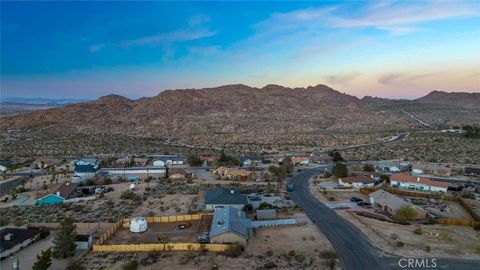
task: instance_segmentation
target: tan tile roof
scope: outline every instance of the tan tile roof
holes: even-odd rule
[[[390,180],[392,181],[396,181],[406,183],[419,183],[430,186],[434,186],[439,187],[448,188],[448,183],[437,181],[431,180],[430,178],[424,177],[416,177],[412,176],[407,173],[397,173],[393,175],[392,175]]]
[[[344,183],[372,183],[376,182],[371,178],[366,176],[352,176],[348,177],[340,178]]]

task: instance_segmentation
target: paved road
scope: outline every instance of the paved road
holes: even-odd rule
[[[372,147],[381,145],[386,144],[397,142],[405,139],[409,134],[410,133],[402,133],[398,135],[387,141],[381,142],[370,143],[368,144],[356,145],[345,147],[336,148],[333,150],[338,151],[343,151],[352,150],[360,148]],[[327,153],[331,151],[326,151],[323,153]]]
[[[349,270],[402,269],[439,269],[466,270],[479,269],[480,261],[451,259],[436,259],[435,263],[436,267],[409,267],[404,268],[399,265],[399,260],[403,259],[403,266],[406,263],[405,258],[398,257],[387,254],[374,247],[360,230],[347,220],[338,215],[314,197],[310,192],[308,181],[312,176],[326,168],[331,168],[332,164],[309,169],[305,169],[288,182],[294,185],[294,191],[290,193],[291,197],[295,203],[303,209],[307,215],[319,228],[324,233],[336,250],[342,265],[343,269]],[[433,266],[432,259],[434,258],[429,258],[430,262],[429,266]]]
[[[401,111],[409,116],[412,120],[416,121],[422,125],[426,127],[430,128],[431,126],[423,121],[417,118],[413,115],[409,113],[402,109]]]
[[[25,177],[16,177],[16,178],[0,182],[0,197],[8,193],[11,189],[16,187],[21,184],[22,180],[27,178]]]

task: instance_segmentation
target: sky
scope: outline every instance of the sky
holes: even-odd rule
[[[290,87],[305,87],[323,83],[339,91],[360,97],[367,95],[391,98],[417,98],[433,90],[480,92],[480,1],[407,1],[357,1],[235,2],[231,1],[199,2],[1,2],[1,96],[59,98],[95,98],[113,93],[133,98],[156,95],[165,89],[200,88],[239,83],[257,87],[274,84]]]

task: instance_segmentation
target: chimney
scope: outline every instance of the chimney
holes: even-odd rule
[[[5,241],[11,241],[13,237],[13,234],[9,233],[4,236]]]
[[[417,177],[417,182],[420,182],[420,177]]]

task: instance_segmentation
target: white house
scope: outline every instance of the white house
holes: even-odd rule
[[[162,167],[174,165],[182,165],[186,163],[186,159],[185,157],[170,155],[161,155],[159,156],[154,156],[153,159],[154,159],[153,164],[156,167]]]
[[[90,158],[86,157],[88,158],[79,158],[71,161],[71,164],[77,166],[91,165],[96,171],[99,167],[100,169],[100,160],[97,158]]]
[[[291,158],[293,164],[296,165],[307,165],[311,162],[310,161],[309,157],[295,156]]]
[[[356,188],[369,187],[373,187],[375,183],[373,177],[361,176],[352,176],[348,177],[338,178],[338,184],[342,186]]]
[[[414,190],[432,192],[442,192],[446,193],[448,188],[448,183],[437,181],[432,180],[426,177],[415,177],[410,175],[406,173],[397,173],[392,175],[390,179],[390,183],[391,187],[403,189],[407,189]]]

